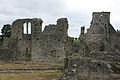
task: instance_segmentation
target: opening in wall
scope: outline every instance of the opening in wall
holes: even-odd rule
[[[30,22],[28,23],[24,23],[23,26],[23,33],[26,34],[31,34],[31,23]]]
[[[29,21],[28,26],[28,34],[31,34],[31,23]]]
[[[27,23],[24,23],[23,26],[23,33],[26,34],[27,34]]]

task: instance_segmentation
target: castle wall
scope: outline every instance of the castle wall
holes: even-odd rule
[[[68,27],[68,23],[66,18],[62,18],[57,20],[57,24],[55,25],[50,25],[46,26],[43,32],[42,31],[42,22],[44,22],[40,19],[35,18],[33,19],[19,19],[13,22],[12,27],[11,35],[10,38],[6,38],[4,42],[4,48],[10,49],[10,50],[14,51],[16,61],[17,60],[21,60],[19,61],[26,60],[36,62],[40,61],[41,62],[47,62],[51,61],[56,62],[63,62],[65,56],[64,49],[64,44],[67,40],[68,35],[67,33]]]

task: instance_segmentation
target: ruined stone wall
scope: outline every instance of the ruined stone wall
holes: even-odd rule
[[[94,52],[100,51],[104,50],[102,51],[114,51],[112,52],[116,51],[116,47],[118,43],[118,39],[119,40],[117,36],[117,33],[113,27],[110,23],[110,12],[93,12],[91,24],[89,29],[87,29],[87,33],[83,36],[81,36],[85,42],[89,45],[90,50]]]
[[[35,62],[39,62],[37,61],[44,62],[48,62],[48,64],[50,60],[54,62],[63,62],[65,56],[64,49],[64,43],[68,42],[67,41],[68,33],[67,35],[68,26],[68,22],[66,18],[62,18],[57,20],[57,24],[55,25],[51,25],[45,26],[45,28],[43,32],[42,31],[42,20],[37,18],[33,18],[35,19],[19,19],[13,22],[12,27],[12,29],[10,38],[6,38],[4,41],[3,47],[9,50],[15,51],[14,52],[16,61],[17,60],[21,60],[19,61],[26,60],[32,61]]]
[[[120,51],[120,44],[116,44],[115,47],[116,48]],[[120,37],[117,38],[117,43],[120,43]]]
[[[11,35],[9,39],[5,40],[4,45],[3,43],[3,47],[10,49],[16,52],[14,53],[16,58],[16,60],[26,60],[28,56],[29,58],[31,55],[31,50],[32,36],[33,32],[32,34],[33,31],[30,32],[29,30],[35,30],[31,28],[37,28],[35,27],[37,26],[41,27],[40,28],[36,30],[42,30],[42,27],[37,24],[36,24],[33,22],[40,23],[43,21],[40,19],[36,19],[36,18],[34,19],[19,19],[13,22],[12,27]],[[29,26],[27,25],[30,24]],[[34,26],[35,24],[36,26]],[[30,58],[29,59],[30,61]]]
[[[65,44],[64,44],[67,40],[68,34],[67,36],[68,23],[66,18],[62,18],[62,19],[57,20],[57,24],[55,25],[51,25],[45,26],[45,28],[43,32],[42,31],[41,35],[39,39],[36,40],[38,41],[33,42],[33,46],[35,47],[32,47],[32,58],[34,62],[39,61],[43,63],[48,62],[49,64],[50,60],[54,62],[63,62],[64,60],[65,55],[64,48]]]
[[[87,33],[84,33],[84,27],[81,28],[80,41],[78,44],[73,44],[75,43],[70,44],[68,48],[69,48],[69,54],[66,56],[65,61],[64,72],[64,76],[57,80],[118,80],[120,79],[119,74],[120,76],[120,55],[119,48],[120,34],[117,32],[115,30],[111,24],[110,23],[110,12],[94,12],[92,18],[91,24],[89,30],[88,28]]]
[[[14,61],[14,56],[15,58],[14,51],[6,49],[1,48],[0,51],[0,60],[7,62],[9,62]]]
[[[116,70],[113,69],[117,69],[118,73],[117,74],[119,73],[119,67],[120,65],[118,65],[120,61],[119,44],[120,39],[118,35],[119,35],[119,32],[118,34],[110,23],[110,13],[108,12],[94,12],[92,18],[91,24],[90,27],[87,31],[83,36],[79,36],[81,37],[80,40],[81,41],[83,40],[87,45],[90,50],[90,51],[87,55],[85,52],[85,55],[81,55],[81,58],[77,58],[80,60],[76,61],[72,61],[75,62],[71,64],[76,64],[76,65],[80,64],[78,68],[80,69],[76,70],[76,72],[77,76],[85,78],[89,80],[94,80],[92,79],[98,80],[100,79],[105,80],[109,79],[113,80],[111,74],[107,74],[110,73],[115,73],[116,75]],[[77,62],[80,61],[79,63],[74,63]],[[109,67],[106,66],[110,65],[109,66]],[[74,56],[73,59],[75,58]],[[113,72],[108,72],[111,71]],[[97,77],[99,78],[94,78]],[[79,54],[81,54],[80,52]],[[91,60],[92,59],[94,60]],[[88,60],[90,61],[87,61]],[[100,77],[101,76],[103,77]]]
[[[110,68],[112,67],[107,63],[103,61],[95,60],[88,58],[84,58],[80,57],[78,58],[73,58],[71,61],[72,65],[70,66],[73,68],[75,64],[76,66],[76,72],[77,80],[83,79],[84,80],[98,80],[102,79],[103,80],[107,80],[107,78],[110,79],[111,77],[112,72]]]

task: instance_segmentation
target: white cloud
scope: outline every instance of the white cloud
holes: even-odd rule
[[[119,12],[120,6],[120,0],[0,0],[0,26],[1,26],[7,23],[11,23],[15,20],[19,18],[29,18],[27,17],[34,18],[32,17],[42,18],[44,22],[44,25],[51,23],[52,24],[57,22],[55,21],[59,18],[63,17],[67,17],[69,21],[70,28],[69,29],[69,35],[72,36],[79,37],[80,27],[84,25],[85,26],[89,27],[91,18],[92,18],[92,12],[94,12],[99,11],[97,12],[106,11],[110,11],[111,13],[111,22],[116,29],[120,29],[120,22],[119,24],[120,18],[120,10]]]

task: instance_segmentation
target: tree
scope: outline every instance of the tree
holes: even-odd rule
[[[68,37],[68,42],[73,43],[74,41],[74,37]]]
[[[10,37],[11,33],[11,25],[9,24],[5,24],[7,25],[4,25],[1,31],[3,37]]]
[[[78,40],[78,38],[73,38],[76,40]]]

